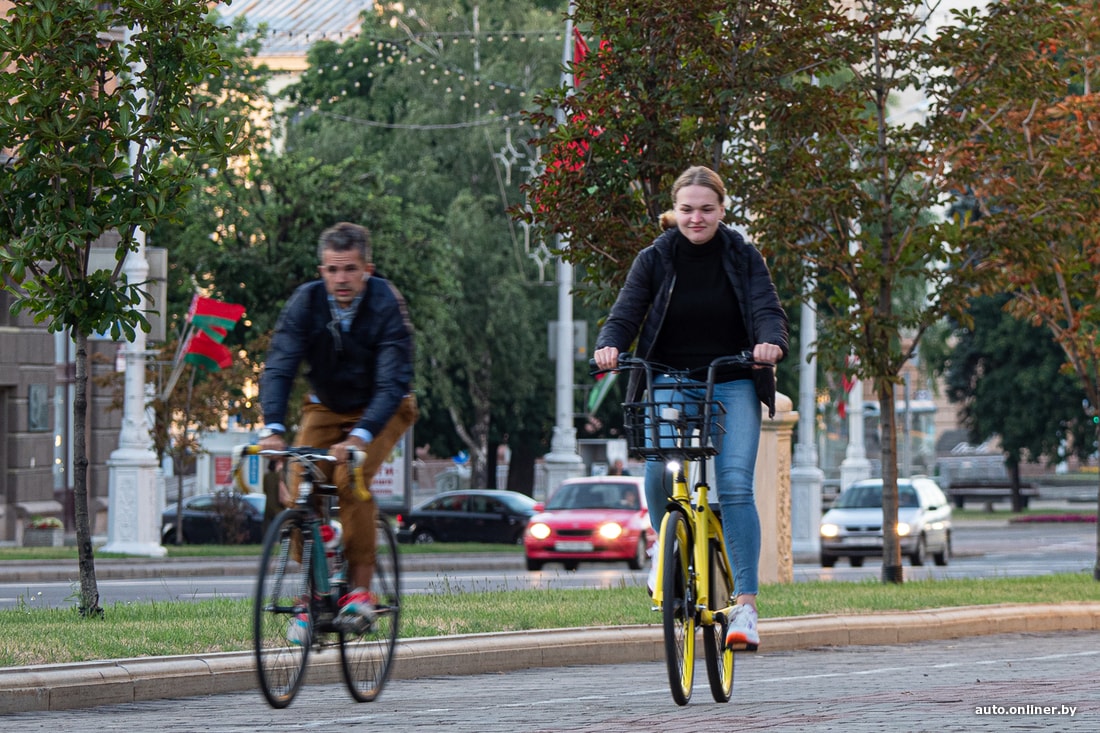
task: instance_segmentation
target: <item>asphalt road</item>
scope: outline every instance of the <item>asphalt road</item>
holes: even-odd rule
[[[970,522],[957,525],[954,542],[955,554],[948,566],[911,567],[905,560],[902,571],[906,579],[1011,577],[1090,571],[1096,559],[1096,528],[1093,523],[1021,524]],[[624,564],[582,564],[576,572],[565,572],[560,565],[550,564],[540,572],[525,571],[521,554],[472,557],[466,563],[444,556],[405,556],[402,587],[405,593],[423,593],[552,587],[557,588],[603,588],[644,584],[647,571],[629,571]],[[97,561],[97,583],[104,603],[150,600],[201,600],[216,597],[251,598],[255,559],[159,564],[145,561]],[[69,606],[77,585],[75,560],[67,571],[52,564],[21,563],[18,568],[0,567],[0,609],[19,607],[24,604],[45,607]],[[828,570],[815,563],[795,563],[794,581],[878,579],[881,574],[881,561],[870,557],[862,568],[851,568],[844,559]],[[178,572],[186,564],[187,572]]]

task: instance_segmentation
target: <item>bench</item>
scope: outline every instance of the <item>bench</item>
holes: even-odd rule
[[[993,502],[1011,500],[1012,494],[1011,483],[1000,481],[976,481],[972,482],[954,484],[947,488],[946,493],[957,508],[962,509],[966,501],[981,501],[985,503],[986,511],[992,511]],[[1032,483],[1021,483],[1020,490],[1022,507],[1027,509],[1030,499],[1038,497],[1038,491]]]

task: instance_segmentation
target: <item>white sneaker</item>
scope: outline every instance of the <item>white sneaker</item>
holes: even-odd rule
[[[750,651],[755,651],[760,642],[757,626],[758,622],[758,613],[753,606],[746,604],[734,605],[730,616],[725,646],[746,645]]]
[[[658,546],[654,543],[647,551],[647,555],[649,559],[650,566],[647,581],[647,591],[651,597],[654,595],[657,582],[657,567],[655,555]]]

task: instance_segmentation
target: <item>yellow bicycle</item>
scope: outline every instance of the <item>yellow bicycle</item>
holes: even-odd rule
[[[631,455],[643,459],[659,459],[667,463],[673,477],[655,555],[657,582],[652,591],[655,610],[662,612],[667,672],[672,695],[678,705],[687,705],[693,690],[696,631],[702,630],[705,663],[712,696],[716,702],[728,702],[732,694],[734,675],[734,649],[725,644],[734,585],[720,519],[710,503],[706,461],[719,453],[724,431],[722,418],[726,409],[713,397],[716,369],[725,366],[756,366],[750,352],[715,360],[708,369],[705,382],[698,379],[694,370],[676,369],[625,354],[620,356],[618,370],[640,369],[645,375],[645,401],[624,403],[624,426]],[[690,489],[688,475],[696,477]],[[755,651],[755,646],[742,646],[746,650]]]

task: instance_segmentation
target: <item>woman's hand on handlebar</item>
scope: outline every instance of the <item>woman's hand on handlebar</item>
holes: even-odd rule
[[[775,365],[782,357],[782,349],[778,346],[774,344],[761,342],[755,345],[752,352],[753,360],[759,362],[764,362]]]
[[[593,360],[598,368],[602,370],[606,370],[615,369],[618,365],[619,355],[619,351],[616,347],[610,346],[606,346],[598,349],[593,353]]]

